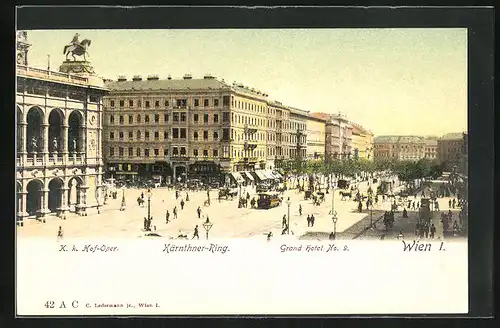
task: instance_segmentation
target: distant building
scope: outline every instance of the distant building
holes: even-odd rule
[[[465,147],[466,137],[464,137],[464,133],[449,133],[438,139],[438,159],[439,163],[443,164],[445,169],[449,171],[456,170],[463,166],[463,162],[462,164]]]
[[[323,159],[325,156],[325,146],[326,128],[326,124],[327,120],[315,116],[311,114],[307,119],[307,159]]]
[[[373,133],[357,123],[351,122],[352,128],[352,151],[354,159],[362,159],[373,160],[374,156],[374,138]]]
[[[351,158],[352,154],[352,125],[345,115],[339,114],[313,113],[317,117],[322,117],[327,119],[325,130],[325,155],[327,158],[344,159]]]
[[[427,137],[429,138],[425,138],[425,145],[424,158],[432,160],[436,160],[437,158],[437,147],[438,143],[436,137]]]
[[[386,159],[390,158],[400,160],[418,161],[419,160],[426,157],[426,145],[429,145],[429,150],[432,142],[423,137],[417,136],[377,136],[374,140],[374,153],[375,159]]]

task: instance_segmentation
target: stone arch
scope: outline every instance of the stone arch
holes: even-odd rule
[[[38,179],[31,179],[26,186],[27,192],[26,203],[26,209],[29,215],[36,215],[40,212],[42,208],[43,186],[43,182]]]
[[[79,176],[72,176],[68,181],[68,206],[70,207],[70,211],[76,212],[77,208],[75,207],[80,204],[81,194],[81,188],[84,184],[84,180]]]
[[[43,136],[42,125],[44,121],[45,116],[43,111],[39,106],[34,106],[29,109],[26,115],[27,130],[26,141],[27,145],[26,149],[27,149],[29,153],[38,152],[42,151],[43,141]]]
[[[68,145],[67,149],[72,153],[77,153],[81,152],[83,146],[84,128],[83,129],[84,118],[83,114],[77,110],[73,110],[68,117]]]
[[[62,194],[64,186],[64,182],[61,178],[57,177],[50,180],[48,186],[49,191],[48,198],[48,209],[52,212],[57,212],[62,206]]]
[[[64,140],[63,129],[65,118],[64,112],[60,108],[55,108],[50,111],[48,118],[49,129],[48,133],[49,141],[48,139],[49,145],[49,150],[52,152],[56,152],[61,150],[61,142]]]
[[[16,180],[16,213],[22,212],[22,208],[21,204],[23,188],[22,187],[22,183],[18,180]]]

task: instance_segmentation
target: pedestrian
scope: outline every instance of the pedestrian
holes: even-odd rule
[[[62,226],[59,226],[59,227],[57,235],[58,240],[59,238],[63,238],[63,233]]]
[[[177,219],[177,207],[175,206],[173,210],[174,219]]]
[[[452,208],[454,209],[456,205],[456,201],[455,198],[453,198],[452,203]]]
[[[286,214],[285,214],[282,219],[282,228],[284,228],[285,227],[287,223]]]
[[[272,232],[269,232],[267,235],[267,241],[270,241],[272,236]]]
[[[196,236],[199,241],[198,226],[198,225],[196,225],[194,229],[194,231],[192,239],[194,239]]]
[[[201,210],[200,205],[197,209],[198,219],[202,218],[201,217]]]
[[[186,201],[189,201],[189,195],[187,191],[186,194]]]
[[[433,239],[434,239],[434,237],[436,232],[436,228],[433,223],[430,228],[430,238]]]
[[[141,192],[141,199],[144,199],[144,194],[145,193]]]
[[[416,204],[416,209],[419,209],[420,208],[420,204],[418,200]]]
[[[397,234],[397,239],[400,240],[401,240],[405,237],[404,236],[401,230],[400,231],[398,235]]]
[[[410,210],[411,208],[412,201],[410,199],[408,202],[408,206],[407,206]]]
[[[302,207],[300,203],[299,205],[299,216],[303,215],[302,214]]]
[[[181,199],[180,206],[181,206],[181,210],[183,210],[185,203],[183,199]]]
[[[148,221],[146,217],[144,217],[144,231],[148,231],[147,230]]]
[[[175,192],[176,201],[177,200],[179,196],[179,192],[177,189]]]
[[[425,238],[428,238],[429,236],[430,227],[429,226],[427,222],[426,221],[424,228],[425,234]]]
[[[314,215],[311,215],[310,222],[311,220],[311,228],[312,226],[313,228],[315,219]]]
[[[167,223],[171,222],[169,220],[170,214],[168,210],[166,212],[166,216],[165,214],[166,218],[166,223]]]
[[[450,199],[448,203],[449,204],[449,208],[453,207],[452,206],[452,200]]]

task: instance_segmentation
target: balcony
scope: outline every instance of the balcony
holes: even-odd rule
[[[257,143],[254,141],[245,141],[244,144],[244,149],[246,150],[250,150],[250,151],[254,150],[257,146]]]
[[[189,109],[189,106],[185,105],[180,105],[182,106],[174,106],[171,108],[176,109],[180,109],[182,110]]]
[[[244,132],[247,133],[252,134],[257,132],[257,129],[248,125],[249,124],[245,124],[244,127]]]
[[[31,157],[26,157],[23,161],[23,158],[17,158],[16,161],[17,168],[22,168],[27,169],[37,167],[65,166],[77,165],[81,165],[85,163],[85,154],[79,155],[69,155],[65,157],[61,155],[57,156],[49,156],[45,157],[40,155],[41,156]]]
[[[88,84],[88,78],[70,74],[57,72],[43,69],[35,68],[27,66],[21,65],[17,65],[16,70],[18,76],[22,76],[38,78],[45,78],[58,81],[85,85],[86,87]]]
[[[184,155],[174,154],[170,156],[170,159],[173,161],[183,161],[181,162],[189,161],[190,159],[190,157],[186,155]]]

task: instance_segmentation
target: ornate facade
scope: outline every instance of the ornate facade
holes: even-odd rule
[[[325,143],[325,148],[326,156],[331,158],[344,159],[352,158],[352,126],[346,116],[339,113],[338,114],[330,115],[326,124]]]
[[[374,155],[376,159],[387,159],[389,158],[406,161],[417,161],[424,158],[432,159],[432,149],[433,145],[432,138],[427,138],[419,136],[376,136],[374,143],[374,147],[375,151]]]
[[[454,170],[458,171],[463,166],[463,161],[465,148],[465,144],[467,139],[464,133],[450,133],[445,135],[438,139],[437,143],[438,159],[439,163],[443,164],[446,170],[450,171]]]
[[[358,159],[362,159],[373,160],[374,142],[373,133],[360,125],[351,121],[352,129],[352,150],[353,158]]]
[[[50,213],[62,214],[67,211],[73,211],[85,216],[88,208],[99,208],[102,196],[100,190],[103,166],[101,144],[102,98],[106,91],[101,80],[97,76],[62,73],[27,66],[27,37],[25,32],[18,32],[18,53],[16,103],[17,123],[17,157],[16,166],[17,216],[19,222],[26,218],[43,217]],[[20,57],[19,52],[25,52]]]
[[[324,159],[325,153],[325,146],[326,124],[326,120],[309,114],[307,121],[307,159]]]

